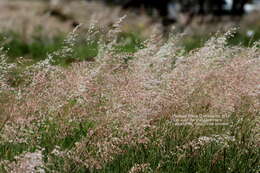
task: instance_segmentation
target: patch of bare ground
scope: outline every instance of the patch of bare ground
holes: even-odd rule
[[[24,39],[29,39],[31,35],[38,31],[40,31],[42,35],[52,36],[56,35],[60,33],[67,33],[71,31],[78,23],[89,24],[94,18],[100,26],[107,26],[111,25],[121,16],[125,15],[127,13],[127,18],[123,27],[123,30],[129,31],[129,30],[141,32],[145,35],[149,35],[151,32],[148,26],[149,26],[155,23],[146,15],[137,15],[133,13],[129,12],[124,12],[118,7],[108,7],[103,4],[99,3],[82,1],[83,0],[69,1],[41,1],[15,0],[11,1],[5,0],[0,1],[0,31],[12,31],[20,33],[23,35]]]

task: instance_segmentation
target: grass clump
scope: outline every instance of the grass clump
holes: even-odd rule
[[[179,35],[171,35],[167,41],[163,40],[161,36],[155,33],[151,38],[144,42],[138,41],[135,36],[127,40],[120,29],[121,19],[111,29],[99,31],[99,27],[91,26],[87,31],[87,35],[84,44],[91,45],[88,53],[92,51],[93,61],[72,61],[70,66],[66,67],[59,65],[71,58],[80,59],[80,54],[75,54],[78,43],[83,44],[78,34],[78,27],[64,41],[61,48],[48,54],[46,58],[24,68],[21,75],[25,76],[23,84],[8,81],[8,76],[16,67],[7,63],[8,55],[2,51],[1,68],[5,70],[1,75],[0,109],[3,113],[0,120],[1,124],[0,147],[0,171],[5,172],[31,172],[35,171],[50,172],[203,172],[257,172],[259,168],[259,87],[260,75],[259,43],[255,42],[251,48],[228,45],[228,38],[233,35],[232,30],[222,35],[218,34],[212,37],[200,48],[188,53],[184,53],[184,48],[178,43],[183,37]],[[81,54],[86,54],[85,49]]]

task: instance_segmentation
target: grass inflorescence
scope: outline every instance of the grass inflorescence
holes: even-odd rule
[[[109,29],[99,28],[95,25],[91,25],[86,31],[85,37],[78,34],[80,28],[77,28],[56,46],[30,55],[38,60],[28,64],[26,58],[20,58],[15,61],[8,61],[15,55],[5,50],[25,46],[29,51],[34,42],[26,44],[15,41],[8,42],[1,50],[0,63],[0,104],[0,172],[135,172],[242,172],[250,172],[255,173],[259,171],[260,153],[259,147],[260,73],[260,61],[259,42],[254,42],[251,47],[232,46],[228,44],[229,39],[233,34],[233,30],[223,34],[216,34],[209,39],[199,48],[187,53],[180,42],[184,36],[170,34],[166,40],[155,32],[149,39],[143,41],[133,34],[122,33],[120,27],[123,17]],[[26,55],[20,52],[19,56]]]

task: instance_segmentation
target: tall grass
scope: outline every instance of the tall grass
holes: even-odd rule
[[[182,35],[171,35],[166,41],[156,33],[143,43],[136,42],[135,51],[122,51],[118,47],[122,46],[120,25],[122,18],[109,31],[100,30],[99,26],[92,25],[87,32],[87,44],[97,43],[97,53],[92,61],[73,62],[69,67],[58,66],[54,64],[56,58],[64,59],[75,56],[74,52],[77,39],[77,28],[66,38],[62,47],[53,53],[49,53],[46,59],[29,66],[20,74],[24,81],[18,85],[12,86],[8,78],[15,66],[6,63],[7,55],[2,49],[1,53],[0,132],[0,172],[7,172],[183,172],[258,172],[260,155],[259,147],[260,73],[260,60],[259,43],[255,42],[253,47],[249,48],[227,45],[227,39],[233,34],[231,30],[225,34],[214,36],[207,41],[203,47],[186,54],[178,43],[182,39]],[[213,118],[224,117],[225,124],[207,124]],[[197,122],[187,123],[191,116],[199,116],[202,125]],[[186,122],[180,125],[176,123],[176,118],[183,118]]]

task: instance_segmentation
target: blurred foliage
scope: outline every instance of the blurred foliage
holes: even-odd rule
[[[238,45],[246,47],[250,47],[254,45],[252,44],[256,41],[260,40],[260,27],[252,27],[246,30],[240,31],[234,34],[234,36],[228,39],[228,45]],[[186,36],[182,41],[181,45],[185,48],[186,52],[202,47],[204,44],[213,34],[194,34],[192,35]]]
[[[27,42],[29,41],[24,40],[22,36],[17,33],[11,32],[7,32],[5,33],[0,33],[0,40],[5,50],[8,50],[8,54],[10,58],[11,61],[14,61],[16,58],[21,57],[25,57],[30,58],[36,60],[41,60],[45,58],[47,53],[52,52],[61,48],[63,40],[64,40],[64,36],[60,35],[53,38],[49,38],[40,36],[35,36],[31,38],[31,41]]]
[[[8,50],[9,60],[11,62],[17,61],[17,58],[23,57],[32,60],[32,63],[45,59],[47,56],[47,54],[54,52],[60,49],[64,46],[64,42],[65,36],[61,34],[51,38],[46,37],[38,35],[39,36],[33,36],[30,41],[24,40],[21,35],[13,32],[7,32],[3,33],[0,33],[0,42],[1,46],[3,46],[5,50]],[[82,37],[74,46],[72,55],[68,57],[64,58],[59,57],[55,57],[56,64],[67,65],[73,62],[78,61],[82,61],[86,60],[91,61],[97,56],[99,50],[99,45],[98,40],[91,41],[91,43],[86,43],[86,40]],[[119,35],[115,49],[119,53],[133,53],[143,48],[144,46],[144,39],[137,33],[126,32]],[[252,46],[254,42],[260,39],[260,27],[252,27],[248,29],[243,31],[239,31],[231,38],[229,38],[228,43],[230,45],[239,45],[243,46],[248,47]],[[202,47],[204,44],[213,34],[192,34],[186,36],[181,40],[180,45],[182,45],[187,53],[195,49]]]
[[[54,52],[60,49],[64,46],[64,42],[65,36],[63,35],[59,35],[53,38],[49,38],[41,36],[37,36],[33,37],[29,42],[24,40],[23,40],[22,36],[16,33],[12,32],[8,32],[4,33],[0,33],[0,44],[5,48],[3,49],[8,51],[9,61],[14,63],[18,58],[22,57],[30,59],[34,62],[45,59],[47,56],[47,54]],[[98,52],[98,40],[96,40],[86,43],[86,39],[85,41],[84,38],[80,38],[73,47],[73,53],[69,56],[65,58],[55,57],[56,64],[66,65],[76,61],[93,60],[93,58],[97,56]],[[118,52],[132,53],[138,50],[143,47],[141,38],[138,34],[132,33],[121,33],[118,38],[117,44],[114,49]]]

